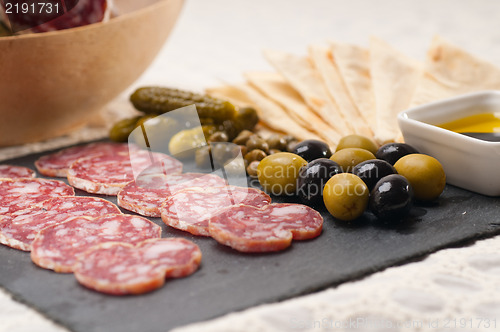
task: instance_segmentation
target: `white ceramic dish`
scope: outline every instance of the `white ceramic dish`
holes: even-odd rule
[[[433,156],[441,162],[446,173],[447,183],[488,196],[500,196],[500,142],[490,142],[466,136],[437,126],[444,123],[476,114],[491,112],[500,112],[500,91],[484,91],[460,96],[412,108],[402,112],[398,116],[398,122],[404,137],[405,142],[413,146],[423,153]]]

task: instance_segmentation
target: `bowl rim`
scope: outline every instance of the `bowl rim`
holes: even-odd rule
[[[158,0],[158,1],[145,7],[139,9],[134,11],[119,15],[115,17],[111,18],[105,22],[98,22],[81,26],[66,29],[50,31],[38,33],[33,33],[21,34],[9,36],[4,36],[0,37],[0,42],[4,41],[22,40],[26,39],[43,38],[49,38],[53,36],[66,34],[78,31],[82,31],[88,29],[96,29],[104,25],[129,19],[131,17],[144,12],[150,11],[156,8],[164,5],[169,2],[176,1],[184,2],[184,0]]]
[[[397,114],[397,118],[399,122],[411,124],[419,127],[423,130],[431,131],[442,136],[446,135],[451,139],[457,140],[471,144],[481,145],[489,147],[500,147],[500,142],[488,141],[461,134],[411,117],[413,115],[431,109],[435,109],[445,107],[450,104],[454,104],[459,105],[462,102],[472,99],[485,99],[495,97],[499,99],[499,106],[500,104],[500,90],[481,90],[483,91],[472,92],[424,104],[412,107]],[[460,109],[458,105],[454,110],[450,110],[450,114]],[[399,125],[404,136],[404,128],[400,125]]]

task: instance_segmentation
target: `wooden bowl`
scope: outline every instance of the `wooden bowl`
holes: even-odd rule
[[[104,106],[134,82],[152,61],[161,48],[174,25],[182,7],[183,0],[115,0],[118,16],[106,22],[76,28],[45,33],[0,37],[0,147],[37,141],[65,134],[87,122]]]

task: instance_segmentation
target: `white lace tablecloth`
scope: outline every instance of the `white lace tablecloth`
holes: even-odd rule
[[[488,0],[377,0],[238,0],[187,0],[183,13],[171,37],[150,69],[128,90],[108,107],[106,115],[116,118],[132,112],[126,100],[130,91],[137,86],[147,84],[158,84],[201,91],[207,87],[227,82],[239,82],[243,71],[269,69],[261,54],[262,49],[271,48],[305,54],[308,43],[329,40],[337,40],[365,45],[369,36],[373,34],[385,39],[406,54],[422,59],[433,35],[438,33],[475,54],[500,66],[500,33],[498,17],[500,1]],[[212,320],[178,328],[176,332],[205,331],[314,331],[318,330],[401,331],[500,331],[500,235],[465,247],[442,250],[420,261],[388,269],[357,281],[348,282],[334,288],[279,303],[267,304]],[[13,300],[7,292],[0,290],[0,332],[25,331],[29,332],[68,331],[28,307]],[[105,136],[107,130],[102,127],[87,127],[68,136],[46,142],[0,150],[0,160]]]

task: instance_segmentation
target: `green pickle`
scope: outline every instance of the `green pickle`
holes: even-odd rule
[[[202,118],[210,118],[217,123],[221,123],[225,120],[235,118],[236,108],[229,102],[203,95],[181,90],[161,87],[144,87],[138,89],[131,95],[130,99],[135,108],[143,112],[161,114],[183,107],[190,105],[195,104],[198,114]]]
[[[138,122],[141,118],[141,116],[136,116],[136,117],[124,119],[119,121],[110,129],[109,136],[112,141],[119,142],[127,142],[128,138],[131,133],[136,127]]]

